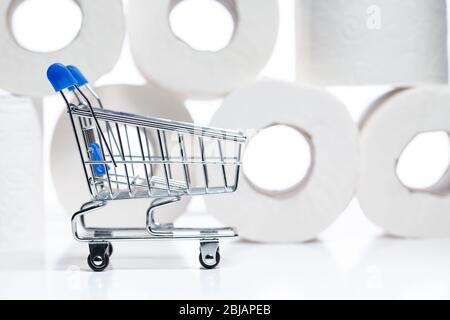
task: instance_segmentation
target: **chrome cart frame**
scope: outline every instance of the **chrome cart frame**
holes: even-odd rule
[[[112,111],[104,109],[102,101],[90,86],[85,78],[76,67],[54,64],[49,69],[47,75],[55,90],[61,94],[67,106],[91,199],[72,216],[72,229],[75,240],[89,243],[88,265],[95,271],[102,271],[109,265],[109,259],[112,254],[112,241],[145,240],[200,240],[200,263],[205,268],[214,268],[220,263],[219,239],[236,237],[238,233],[232,228],[177,228],[172,224],[161,224],[156,221],[154,210],[175,203],[185,196],[209,195],[235,192],[238,186],[241,163],[242,148],[247,138],[240,132],[203,127],[197,127],[191,124]],[[88,227],[84,218],[93,211],[104,208],[109,201],[141,199],[148,198],[153,199],[146,215],[145,227],[139,228],[112,228]]]

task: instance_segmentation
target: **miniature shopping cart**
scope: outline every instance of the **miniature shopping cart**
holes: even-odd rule
[[[102,271],[108,266],[112,250],[112,241],[136,240],[172,240],[179,239],[200,241],[200,262],[203,267],[209,269],[215,268],[220,262],[219,239],[236,237],[238,233],[232,228],[177,228],[172,224],[164,224],[156,222],[155,209],[177,202],[185,196],[209,195],[235,192],[239,181],[241,150],[247,138],[240,132],[194,126],[190,124],[111,111],[104,108],[101,101],[89,85],[85,78],[76,67],[54,64],[48,70],[47,75],[55,90],[61,94],[67,106],[91,199],[72,217],[72,232],[77,240],[88,243],[90,253],[87,260],[91,270]],[[108,201],[141,199],[148,198],[153,199],[146,214],[145,228],[120,228],[88,227],[84,217],[95,210],[105,207]]]

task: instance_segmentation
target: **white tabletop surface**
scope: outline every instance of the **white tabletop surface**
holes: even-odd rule
[[[218,270],[201,270],[198,261],[198,242],[160,242],[116,243],[110,268],[102,273],[91,273],[86,263],[87,245],[75,242],[71,236],[68,216],[61,215],[48,220],[45,230],[46,240],[42,247],[42,252],[24,254],[0,252],[0,299],[18,298],[95,299],[294,299],[338,298],[377,299],[429,298],[450,299],[450,240],[407,240],[388,237],[365,219],[355,201],[334,225],[321,235],[317,241],[300,244],[258,244],[241,241],[224,241],[221,247],[222,262]],[[180,224],[215,223],[209,216],[195,208],[181,220]]]

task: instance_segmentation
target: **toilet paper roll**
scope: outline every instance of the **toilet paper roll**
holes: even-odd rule
[[[432,83],[448,83],[446,0],[296,0],[297,68],[298,79],[303,82],[325,85],[386,85],[405,86]]]
[[[15,97],[0,97],[0,149],[2,153],[0,159],[0,251],[33,251],[41,248],[44,244],[43,180],[42,171],[43,166],[42,157],[42,135],[41,118],[31,99]]]
[[[361,155],[360,174],[357,191],[357,195],[362,209],[368,218],[376,224],[391,234],[399,236],[412,237],[437,237],[450,236],[450,218],[448,214],[450,207],[450,199],[448,191],[450,187],[450,172],[446,173],[436,185],[424,190],[414,190],[405,186],[398,177],[396,171],[397,164],[401,155],[407,146],[418,134],[433,131],[450,131],[450,90],[446,87],[435,86],[399,91],[394,94],[390,94],[375,104],[363,120],[361,127]]]
[[[53,181],[58,197],[68,214],[72,214],[78,210],[83,203],[89,201],[90,197],[86,184],[79,154],[77,150],[76,143],[68,114],[64,112],[59,119],[51,143],[51,171]],[[96,89],[106,108],[118,111],[123,111],[148,116],[172,119],[181,121],[192,122],[192,118],[184,105],[182,100],[152,86],[112,85]],[[96,225],[141,227],[145,220],[145,214],[152,200],[145,199],[129,201],[114,201],[109,203],[107,207],[96,215],[87,216],[87,222]],[[189,203],[189,197],[174,205],[157,210],[158,218],[162,223],[172,222],[185,211]]]
[[[0,62],[0,88],[4,89],[13,93],[38,97],[53,94],[46,78],[46,71],[49,65],[58,61],[63,63],[76,65],[86,72],[86,76],[93,82],[114,67],[121,51],[125,32],[125,25],[121,0],[99,0],[95,1],[83,0],[76,0],[83,14],[83,20],[80,31],[75,39],[63,49],[57,51],[44,53],[31,51],[24,48],[16,41],[11,30],[10,20],[13,13],[20,1],[0,1],[0,26],[0,49],[1,53]]]
[[[309,172],[305,179],[294,188],[283,193],[262,191],[253,185],[246,176],[244,171],[239,188],[235,194],[205,197],[208,211],[225,224],[235,226],[243,238],[254,241],[269,242],[294,242],[311,240],[328,227],[347,206],[353,196],[356,183],[356,174],[358,149],[357,144],[357,129],[344,105],[332,96],[323,90],[278,82],[262,82],[234,92],[228,96],[212,121],[213,126],[246,130],[260,130],[276,124],[283,124],[298,130],[309,140],[312,152],[312,161]],[[266,170],[277,170],[285,164],[283,154],[280,154],[278,162]]]
[[[219,0],[230,12],[234,19],[235,29],[231,42],[224,49],[214,52],[196,50],[178,38],[171,29],[169,21],[170,11],[181,1],[165,0],[153,1],[135,0],[130,2],[128,13],[128,24],[133,55],[139,68],[147,78],[161,86],[189,97],[200,98],[224,95],[235,88],[253,80],[266,64],[272,53],[276,40],[278,28],[278,4],[276,0]]]

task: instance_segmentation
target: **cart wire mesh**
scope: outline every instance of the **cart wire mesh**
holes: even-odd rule
[[[236,192],[240,173],[242,148],[246,139],[240,132],[195,126],[191,124],[141,116],[98,108],[94,108],[94,115],[80,98],[78,104],[72,104],[69,110],[76,135],[80,150],[87,184],[93,200],[114,200],[148,198],[159,198],[189,196]]]

